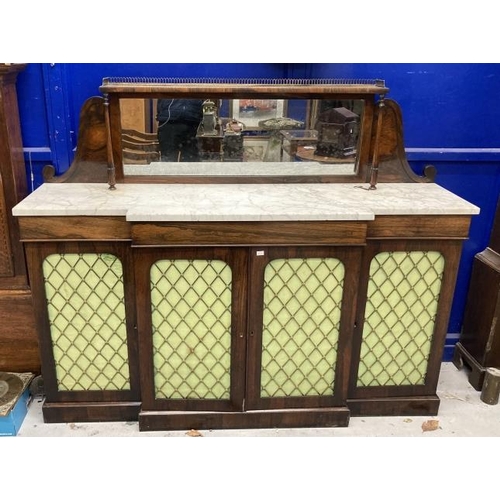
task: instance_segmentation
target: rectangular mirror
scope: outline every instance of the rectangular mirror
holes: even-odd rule
[[[121,141],[124,175],[180,175],[260,175],[313,175],[330,174],[355,175],[364,100],[245,99],[120,99]]]
[[[182,81],[164,79],[128,81],[105,79],[100,89],[107,103],[109,142],[108,160],[118,182],[334,182],[365,179],[371,152],[376,96],[383,96],[388,90],[381,81],[260,81]]]

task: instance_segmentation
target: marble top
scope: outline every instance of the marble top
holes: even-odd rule
[[[219,177],[236,176],[241,177],[256,176],[260,177],[285,176],[353,175],[354,171],[354,162],[350,162],[329,164],[312,161],[294,162],[211,162],[153,162],[147,165],[124,165],[124,174],[142,176],[160,175],[179,176],[204,176]]]
[[[471,215],[479,213],[479,208],[436,184],[428,183],[390,183],[378,184],[376,190],[368,190],[368,184],[191,184],[118,184],[115,190],[110,190],[108,184],[84,183],[45,183],[14,207],[12,212],[14,216],[124,216],[129,221],[273,221],[300,220],[372,220],[378,215]]]

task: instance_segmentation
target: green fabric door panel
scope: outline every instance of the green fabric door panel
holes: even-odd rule
[[[231,326],[232,270],[226,262],[215,260],[188,260],[177,259],[157,261],[150,269],[154,360],[155,398],[186,399],[213,399],[222,400],[229,399],[230,392]]]
[[[444,258],[441,253],[433,251],[414,251],[410,252],[385,252],[377,254],[371,262],[359,369],[357,387],[368,386],[422,385],[425,381],[444,268]]]
[[[43,271],[47,301],[47,306],[58,385],[59,390],[77,391],[84,390],[129,390],[130,386],[126,329],[122,264],[116,256],[108,254],[53,254],[46,257],[43,263]]]
[[[293,258],[273,260],[266,266],[264,280],[264,297],[261,372],[261,397],[282,397],[332,395],[333,391],[344,277],[344,265],[336,258]]]

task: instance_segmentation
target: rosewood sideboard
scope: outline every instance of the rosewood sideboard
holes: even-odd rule
[[[413,173],[404,154],[401,113],[396,102],[386,98],[388,89],[382,81],[216,81],[104,79],[100,96],[89,99],[82,109],[77,154],[69,171],[57,178],[48,167],[45,183],[14,208],[27,258],[42,357],[42,371],[46,393],[43,412],[45,422],[138,420],[140,430],[264,427],[347,426],[351,415],[435,415],[439,411],[437,384],[462,243],[467,238],[471,218],[480,209],[434,183],[432,167],[421,177]],[[243,146],[241,159],[225,158],[224,139],[217,143],[217,160],[192,163],[141,160],[131,165],[124,152],[123,100],[139,98],[146,108],[160,99],[198,98],[216,103],[216,138],[228,135]],[[330,157],[309,161],[281,154],[278,128],[313,129],[320,120],[317,139],[326,141]],[[154,130],[138,130],[137,147],[154,144]],[[349,116],[349,128],[336,121],[322,121],[334,116]],[[309,159],[323,152],[308,141]],[[267,156],[254,157],[259,148],[266,149]],[[261,161],[266,158],[286,157],[287,161]],[[233,122],[242,123],[235,139]],[[269,155],[269,148],[278,148],[278,155]],[[354,134],[347,143],[343,133]]]

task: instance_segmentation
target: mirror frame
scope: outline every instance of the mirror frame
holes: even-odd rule
[[[374,134],[375,114],[377,104],[382,102],[389,90],[383,80],[277,80],[247,79],[242,80],[202,79],[132,78],[104,78],[99,89],[104,99],[107,135],[108,180],[111,188],[117,183],[294,183],[321,182],[365,182],[370,178],[372,159],[377,157],[378,134]],[[164,98],[239,99],[287,99],[318,100],[325,99],[348,100],[362,100],[364,104],[360,130],[359,146],[354,174],[327,175],[259,176],[213,176],[201,175],[179,176],[154,175],[148,176],[124,175],[122,147],[120,100],[125,98],[152,99]]]

